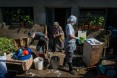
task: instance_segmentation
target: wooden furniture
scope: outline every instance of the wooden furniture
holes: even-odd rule
[[[89,39],[88,39],[84,41],[83,54],[83,59],[87,66],[93,66],[98,63],[102,55],[103,51],[103,43],[102,43],[97,40],[93,38]]]
[[[22,44],[20,43],[22,43],[21,40],[22,39],[14,39],[14,46],[17,50],[20,46],[21,47]]]
[[[24,60],[20,60],[12,59],[11,57],[12,53],[11,53],[7,55],[7,59],[6,62],[7,64],[20,65],[23,71],[27,71],[31,66],[33,62],[33,56],[31,55],[30,59]],[[22,46],[26,47],[28,43],[29,39],[26,37],[21,37],[23,38],[14,39],[14,45],[16,49],[18,49]]]
[[[22,46],[25,46],[26,47],[29,41],[29,38],[25,37],[21,37],[23,38],[14,39],[14,45],[16,49],[17,49]]]
[[[22,44],[23,46],[27,46],[28,42],[29,42],[29,38],[25,37],[22,37]]]
[[[30,59],[24,60],[16,60],[11,58],[11,53],[7,55],[7,59],[6,62],[7,64],[11,64],[20,65],[21,66],[23,71],[27,71],[31,66],[33,62],[33,56],[30,57]],[[18,68],[17,67],[17,69],[18,69]]]

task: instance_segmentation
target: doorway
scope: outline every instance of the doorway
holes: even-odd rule
[[[106,11],[108,12],[107,17],[107,26],[111,26],[115,28],[117,28],[117,8],[110,8]]]
[[[65,26],[67,22],[68,17],[71,15],[71,8],[46,8],[46,23],[48,27],[47,26],[48,30],[48,33],[51,33],[53,28],[53,24],[55,21],[59,23],[63,30],[64,31],[65,30]],[[50,39],[52,35],[48,34],[48,36]]]
[[[60,25],[60,27],[61,25],[64,31],[65,27],[65,26],[67,22],[66,22],[68,17],[70,16],[70,12],[68,11],[71,9],[63,8],[55,8],[54,11],[54,21],[57,21]],[[68,12],[68,13],[67,14],[67,12]]]
[[[44,9],[46,10],[46,21],[48,34],[49,40],[49,49],[52,50],[54,49],[53,42],[52,29],[53,31],[53,24],[55,21],[59,23],[63,30],[64,31],[65,30],[65,26],[67,22],[68,17],[71,15],[71,8],[48,8]]]

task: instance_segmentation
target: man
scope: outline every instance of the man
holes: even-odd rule
[[[64,47],[64,33],[61,26],[60,26],[58,22],[54,22],[53,35],[53,39],[54,43],[53,41],[54,45],[54,50],[56,51],[60,51],[61,53]]]
[[[37,46],[36,45],[37,55],[43,53],[44,53],[44,49],[45,49],[46,42],[48,39],[48,37],[44,34],[41,32],[28,32],[28,36],[33,39],[31,41],[29,44],[29,45],[33,44],[34,40],[39,40]]]
[[[73,25],[76,24],[77,18],[75,16],[71,15],[68,20],[67,23],[65,30],[66,34],[65,45],[64,44],[65,48],[65,53],[66,57],[65,55],[63,66],[65,66],[66,62],[69,66],[69,72],[73,75],[75,75],[74,71],[73,73],[72,61],[74,52],[76,49],[76,44],[75,44],[77,37],[75,37],[75,32],[73,28]]]

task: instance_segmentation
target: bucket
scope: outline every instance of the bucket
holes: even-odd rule
[[[0,78],[4,78],[4,77],[7,72],[6,60],[6,56],[0,56]]]
[[[43,68],[43,58],[42,57],[38,57],[34,59],[34,61],[35,69],[40,70],[44,69]]]
[[[58,69],[60,60],[61,59],[57,56],[52,56],[51,59],[51,65],[54,70]]]

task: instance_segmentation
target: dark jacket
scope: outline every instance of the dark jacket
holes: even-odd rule
[[[35,32],[35,36],[31,41],[29,44],[29,45],[33,44],[34,40],[39,40],[38,45],[42,45],[46,43],[45,34],[41,32]]]

